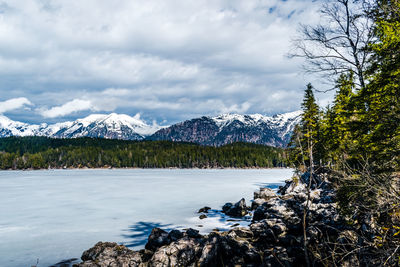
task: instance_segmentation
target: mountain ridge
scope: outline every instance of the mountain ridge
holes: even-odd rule
[[[159,130],[148,138],[151,140],[166,140],[173,141],[192,142],[206,145],[219,146],[236,142],[247,142],[278,147],[283,147],[287,145],[289,141],[295,125],[300,122],[301,110],[293,112],[275,115],[271,117],[258,114],[245,115],[235,114],[223,114],[215,117],[205,116],[184,121]]]
[[[14,121],[3,115],[0,115],[0,137],[19,136],[42,136],[56,138],[96,137],[101,138],[129,140],[160,140],[179,141],[197,143],[204,145],[218,146],[235,142],[245,142],[283,147],[288,143],[295,124],[299,122],[301,111],[297,111],[271,116],[267,116],[259,114],[252,114],[244,115],[228,113],[215,116],[205,116],[184,121],[168,126],[160,126],[154,123],[151,125],[141,119],[139,114],[132,116],[121,114],[112,113],[108,114],[92,114],[86,117],[72,121],[61,122],[52,124],[43,123],[39,124],[30,124],[18,121]]]

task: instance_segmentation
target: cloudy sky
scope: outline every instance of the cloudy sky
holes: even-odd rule
[[[168,124],[202,115],[214,115],[228,112],[246,114],[253,113],[272,114],[300,109],[305,83],[318,81],[302,72],[300,60],[286,58],[290,48],[290,40],[295,36],[299,23],[316,23],[319,18],[318,11],[319,3],[309,0],[201,0],[194,1],[162,0],[84,0],[80,1],[60,0],[8,0],[0,2],[0,113],[12,119],[33,123],[72,120],[93,113],[122,113],[133,115],[140,113],[145,120]],[[327,102],[328,95],[318,95],[320,102]]]

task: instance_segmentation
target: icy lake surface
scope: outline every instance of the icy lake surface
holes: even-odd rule
[[[80,258],[82,252],[91,247],[98,241],[115,241],[136,249],[144,246],[147,236],[153,227],[159,227],[167,229],[180,229],[191,227],[206,233],[215,228],[228,229],[236,221],[229,221],[216,211],[226,202],[236,202],[244,197],[249,205],[255,190],[262,186],[275,188],[292,175],[292,169],[252,169],[246,170],[224,169],[219,170],[139,169],[124,170],[55,170],[33,171],[0,171],[0,266],[10,267],[35,265],[38,258],[40,266],[48,266],[67,259]],[[198,218],[197,209],[208,205],[213,209],[207,218],[202,220]],[[242,221],[243,226],[249,222]]]

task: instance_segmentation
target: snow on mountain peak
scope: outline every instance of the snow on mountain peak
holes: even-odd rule
[[[285,147],[290,140],[292,132],[295,126],[299,121],[301,112],[293,112],[274,116],[267,116],[260,114],[245,115],[228,113],[212,117],[205,117],[197,118],[178,123],[167,128],[159,131],[149,137],[152,140],[165,140],[191,142],[206,145],[220,146],[236,142],[246,142],[281,147]]]
[[[29,124],[17,121],[14,121],[3,115],[0,115],[0,132],[1,136],[27,136],[34,135],[36,131],[39,127],[38,125],[29,125]]]
[[[286,121],[291,119],[299,117],[302,113],[302,110],[298,110],[296,111],[280,114],[274,115],[273,118],[277,118],[282,120],[286,120]]]
[[[294,119],[299,118],[302,112],[301,110],[292,112],[280,114],[272,116],[267,116],[260,114],[243,115],[237,114],[224,114],[217,116],[211,118],[220,128],[230,124],[234,121],[238,121],[246,125],[256,125],[260,123],[270,123],[280,127],[284,126],[287,122]]]
[[[85,136],[111,138],[130,139],[139,139],[152,134],[163,127],[156,124],[155,122],[151,125],[140,119],[140,114],[137,114],[133,117],[123,114],[110,113],[112,114],[92,114],[84,118],[78,119],[74,121],[69,121],[52,124],[49,125],[45,123],[39,125],[29,124],[11,120],[5,116],[0,115],[0,137],[13,136],[34,136],[32,135],[53,137],[70,138],[81,137]]]
[[[225,126],[234,121],[239,121],[243,123],[246,123],[246,121],[244,117],[244,115],[227,113],[226,114],[222,114],[218,116],[210,118],[218,125],[216,126],[221,127]]]
[[[12,120],[0,114],[0,137],[15,136],[45,136],[59,138],[96,137],[135,140],[141,140],[148,136],[152,135],[162,128],[166,128],[169,126],[159,126],[155,121],[151,125],[142,120],[139,113],[134,116],[123,114],[112,113],[110,114],[92,114],[84,118],[78,119],[74,121],[69,121],[52,124],[43,123],[39,125],[25,123]],[[227,131],[242,131],[241,128],[250,128],[262,135],[266,131],[273,131],[276,136],[286,142],[292,132],[294,127],[300,120],[301,110],[293,112],[272,116],[267,116],[260,114],[243,115],[230,113],[208,118],[213,121],[218,128],[220,133],[224,129],[231,128]]]

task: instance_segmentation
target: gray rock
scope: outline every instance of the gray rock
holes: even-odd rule
[[[241,200],[233,205],[231,204],[233,203],[226,203],[223,207],[222,209],[225,214],[234,217],[242,217],[248,213],[247,210],[247,208],[244,197]]]
[[[258,208],[258,207],[263,205],[266,201],[265,199],[261,198],[256,198],[252,201],[251,210],[254,210]]]
[[[171,230],[169,234],[168,235],[169,240],[172,242],[172,241],[176,241],[183,237],[183,233],[181,231],[177,230]]]
[[[212,208],[210,207],[206,206],[204,207],[200,209],[199,209],[198,213],[208,213],[208,209],[209,210]]]
[[[254,234],[253,233],[249,228],[245,227],[238,227],[234,229],[229,231],[235,233],[235,235],[241,238],[249,239],[253,238]]]
[[[168,233],[165,231],[159,228],[153,228],[153,229],[149,237],[148,236],[148,241],[146,245],[145,246],[146,249],[154,251],[160,247],[164,245],[166,245],[170,243],[171,241],[168,236]]]
[[[268,188],[260,188],[261,189],[257,192],[254,192],[254,199],[258,199],[259,198],[263,199],[267,201],[273,198],[279,197],[276,194],[272,189]]]
[[[124,246],[116,243],[106,242],[98,242],[92,249],[87,250],[83,253],[81,258],[83,262],[73,266],[86,267],[106,267],[113,266],[111,267],[126,266],[141,266],[142,260],[140,253],[130,250]]]
[[[232,209],[233,204],[231,203],[225,203],[222,208],[222,212],[226,213],[231,207]]]
[[[202,213],[199,217],[199,219],[202,219],[200,220],[207,218],[207,215],[203,214]]]
[[[218,235],[210,235],[209,239],[205,244],[202,250],[202,252],[199,260],[198,263],[199,266],[221,266],[221,260],[219,256],[220,245],[219,244],[220,240],[220,236]]]
[[[199,231],[191,228],[190,228],[188,229],[187,229],[185,234],[187,234],[185,235],[191,238],[200,238],[203,236],[199,234]]]
[[[155,252],[153,256],[149,262],[149,266],[155,266],[159,267],[164,266],[196,266],[196,259],[200,258],[203,248],[202,243],[194,239],[185,237],[168,245],[162,247]]]
[[[278,240],[277,237],[272,229],[268,227],[269,226],[262,221],[259,222],[255,223],[254,223],[250,225],[250,229],[253,233],[254,237],[257,241],[259,243],[271,244],[275,244]]]
[[[266,218],[265,211],[264,207],[260,206],[254,211],[252,221],[258,221],[262,220]]]

